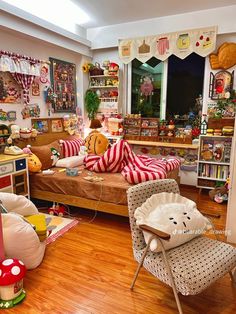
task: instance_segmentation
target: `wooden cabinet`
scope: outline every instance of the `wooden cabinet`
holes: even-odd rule
[[[232,141],[232,137],[224,136],[209,136],[201,135],[200,138],[200,146],[198,159],[197,178],[197,186],[200,188],[212,189],[218,184],[224,184],[229,176],[230,161]]]
[[[119,85],[120,83],[119,74],[115,75],[90,75],[89,80],[89,88],[95,91],[99,97],[101,101],[99,108],[99,112],[104,113],[117,114],[119,111]]]
[[[17,156],[0,154],[0,192],[4,192],[13,193],[19,195],[23,195],[29,197],[29,185],[28,172],[27,159],[27,155],[15,155]]]
[[[158,123],[159,119],[157,118],[145,118],[137,117],[139,118],[130,117],[124,119],[124,138],[128,140],[152,141],[157,141],[158,139]]]

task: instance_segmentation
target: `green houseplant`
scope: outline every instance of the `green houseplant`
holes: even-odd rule
[[[86,92],[85,97],[85,108],[87,112],[89,120],[91,121],[90,128],[99,128],[102,126],[99,120],[95,119],[99,108],[100,102],[101,102],[96,92],[90,89],[89,88]]]

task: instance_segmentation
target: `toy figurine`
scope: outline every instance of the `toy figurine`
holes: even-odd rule
[[[26,268],[24,264],[20,260],[13,258],[8,258],[10,259],[5,259],[0,262],[0,274],[1,272],[0,281],[0,293],[1,297],[0,304],[0,308],[10,308],[14,306],[20,302],[25,298],[25,292],[23,289],[23,278],[26,272]]]

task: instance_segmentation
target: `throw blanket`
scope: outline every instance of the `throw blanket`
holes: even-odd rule
[[[151,158],[147,156],[141,155],[135,155],[128,143],[124,140],[121,140],[105,152],[103,156],[91,155],[87,155],[84,160],[86,169],[96,172],[121,172],[121,173],[127,181],[127,182],[131,184],[135,184],[151,180],[161,179],[165,179],[167,176],[167,172],[175,169],[180,166],[180,162],[177,158],[165,159],[161,159]]]

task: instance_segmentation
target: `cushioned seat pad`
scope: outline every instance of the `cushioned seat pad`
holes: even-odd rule
[[[182,245],[168,251],[167,252],[169,261],[177,288],[180,293],[184,295],[194,295],[199,293],[206,288],[213,282],[223,276],[236,265],[236,249],[230,245],[205,237],[198,237]],[[162,281],[170,285],[169,278],[163,260],[162,253],[155,253],[150,251],[145,258],[144,263],[145,268]],[[134,250],[134,254],[137,261],[140,262],[143,250],[138,251]]]

